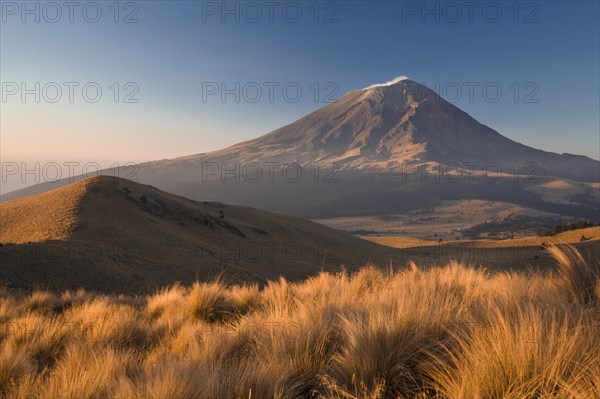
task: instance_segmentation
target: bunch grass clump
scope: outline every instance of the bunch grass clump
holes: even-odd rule
[[[407,268],[384,271],[370,264],[355,273],[321,273],[302,282],[272,281],[262,288],[257,285],[225,285],[222,280],[195,283],[190,286],[174,285],[146,297],[96,295],[82,290],[58,294],[40,291],[23,295],[0,289],[0,398],[375,398],[600,398],[600,253],[581,253],[567,246],[550,248],[558,267],[544,272],[492,272],[454,262],[438,267],[422,269],[413,264]]]

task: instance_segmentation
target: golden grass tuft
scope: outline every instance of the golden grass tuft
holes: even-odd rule
[[[225,318],[233,313],[233,308],[232,303],[227,293],[226,287],[219,280],[209,283],[205,283],[195,282],[191,288],[187,298],[189,311],[192,317],[204,321],[211,322]]]
[[[508,272],[494,273],[453,262],[441,267],[422,269],[414,265],[405,269],[382,271],[371,265],[356,273],[321,273],[302,282],[272,281],[260,290],[257,285],[227,286],[221,280],[168,287],[146,298],[98,296],[84,291],[66,292],[60,296],[45,291],[26,295],[0,290],[0,398],[285,398],[308,397],[335,398],[475,398],[600,398],[600,256],[599,251],[582,254],[567,246],[550,248],[559,268],[545,272]]]
[[[566,292],[576,301],[584,305],[600,305],[600,296],[597,295],[597,289],[600,282],[600,262],[586,262],[581,253],[577,251],[574,247],[566,245],[554,246],[549,247],[549,252],[553,255],[559,265],[559,275],[563,282]],[[587,258],[598,259],[600,256],[598,247],[594,247],[596,252]]]

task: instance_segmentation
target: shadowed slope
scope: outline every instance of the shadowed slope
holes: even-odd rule
[[[40,195],[0,204],[2,255],[3,264],[0,281],[22,287],[43,283],[59,289],[82,286],[93,289],[115,291],[127,289],[142,291],[178,281],[190,282],[197,278],[205,278],[223,272],[229,280],[263,280],[284,275],[293,280],[317,273],[320,269],[333,270],[344,264],[352,270],[371,259],[383,261],[395,251],[309,221],[254,209],[211,202],[197,202],[163,192],[155,188],[116,178],[96,177]]]

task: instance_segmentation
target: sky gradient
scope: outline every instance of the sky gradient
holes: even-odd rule
[[[2,2],[0,37],[0,75],[2,86],[0,154],[3,162],[94,161],[105,165],[163,159],[214,150],[267,133],[325,105],[327,98],[340,98],[344,93],[403,75],[435,89],[473,117],[512,139],[543,150],[581,154],[600,160],[600,9],[597,1],[479,2],[470,10],[463,3],[367,1],[311,2],[281,2],[271,10],[261,2],[249,2],[153,1],[123,2],[80,2],[71,13],[58,1],[62,14],[40,2],[25,2],[33,12],[23,14],[22,2]],[[40,103],[35,102],[35,93],[21,97],[23,85],[34,92],[39,82]],[[96,86],[102,89],[100,100],[92,103]],[[65,82],[74,82],[72,103]],[[222,85],[234,91],[221,97]],[[87,99],[81,90],[88,83]],[[58,96],[55,85],[61,86],[62,94]],[[263,95],[256,100],[259,86]]]

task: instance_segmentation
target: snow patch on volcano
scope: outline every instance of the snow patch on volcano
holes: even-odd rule
[[[366,90],[377,87],[381,87],[390,86],[405,80],[409,80],[409,77],[405,76],[399,76],[390,81],[383,83],[379,83],[371,85],[361,90]]]

